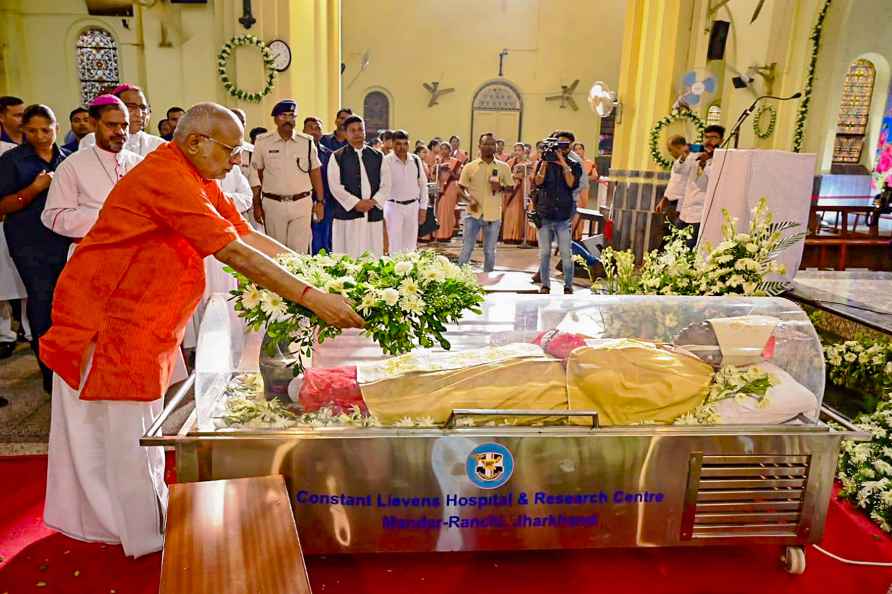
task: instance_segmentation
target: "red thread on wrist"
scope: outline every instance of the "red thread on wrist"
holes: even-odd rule
[[[301,294],[300,297],[299,301],[302,303],[307,292],[312,288],[310,285],[306,285]]]

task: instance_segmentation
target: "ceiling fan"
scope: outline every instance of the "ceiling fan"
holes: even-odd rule
[[[578,106],[573,96],[580,81],[578,78],[569,85],[561,85],[561,90],[560,94],[546,96],[546,101],[561,101],[560,108],[563,109],[569,105],[572,110],[578,111]]]

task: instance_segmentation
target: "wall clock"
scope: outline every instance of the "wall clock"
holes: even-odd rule
[[[268,43],[267,46],[273,54],[274,60],[273,66],[277,72],[282,72],[288,69],[291,63],[291,50],[288,44],[282,40],[277,39]]]

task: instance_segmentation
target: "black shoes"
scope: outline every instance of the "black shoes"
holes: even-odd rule
[[[11,357],[16,347],[16,342],[2,342],[0,345],[0,359],[5,359]]]

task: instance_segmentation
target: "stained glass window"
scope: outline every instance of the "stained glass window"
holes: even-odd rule
[[[97,28],[91,28],[82,32],[78,39],[77,46],[77,59],[78,73],[81,86],[81,101],[86,106],[90,101],[109,87],[115,86],[119,81],[118,55],[117,46],[114,38],[108,31]]]
[[[375,137],[379,131],[389,128],[389,98],[383,92],[377,91],[372,91],[366,95],[363,104],[363,110],[366,127],[366,134],[368,139]]]
[[[834,146],[833,163],[841,163],[856,164],[860,162],[865,139],[868,129],[868,123],[876,73],[874,65],[869,61],[864,59],[860,59],[851,64],[845,78],[837,126],[837,133]]]

